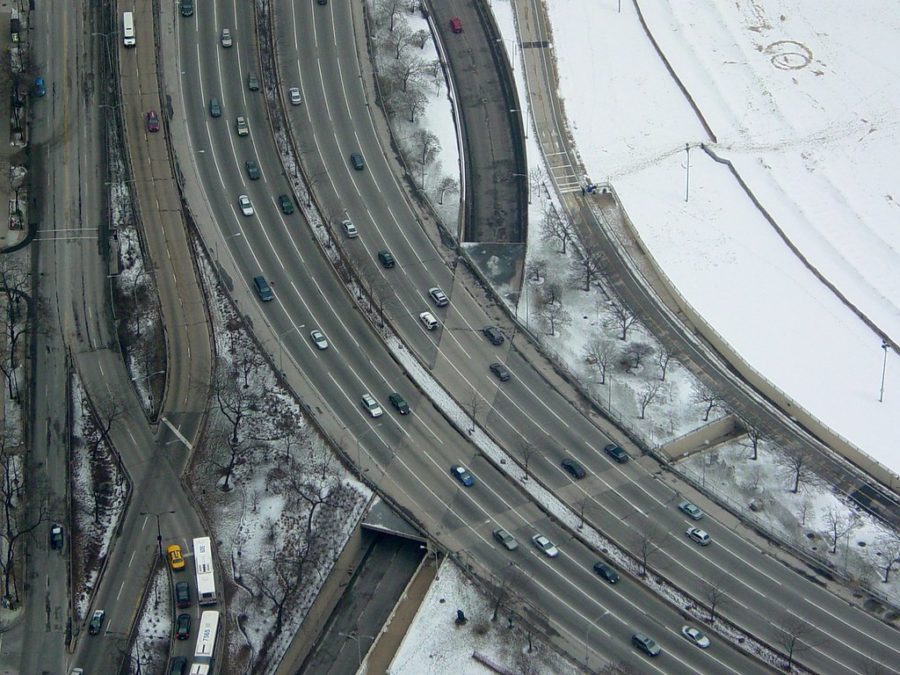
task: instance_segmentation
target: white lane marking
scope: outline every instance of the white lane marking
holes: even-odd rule
[[[859,627],[847,622],[839,616],[822,607],[804,596],[804,601],[812,605],[829,616],[864,636],[895,653],[900,653],[896,646],[885,642],[860,629]],[[791,614],[806,621],[807,618],[796,614],[791,610]],[[841,643],[859,653],[859,651],[842,642]],[[830,639],[835,639],[834,636],[829,634]],[[900,672],[892,668],[893,672]]]

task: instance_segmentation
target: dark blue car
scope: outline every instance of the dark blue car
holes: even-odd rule
[[[37,77],[34,82],[33,89],[34,96],[41,97],[45,96],[46,92],[46,88],[45,81],[43,77]]]
[[[470,487],[474,485],[474,478],[463,465],[454,465],[450,467],[450,474],[466,487]]]

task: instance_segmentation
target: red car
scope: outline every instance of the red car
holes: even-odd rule
[[[159,132],[159,120],[158,116],[156,112],[152,110],[146,113],[146,126],[148,132]]]
[[[462,33],[462,26],[461,21],[458,17],[450,18],[450,25],[452,32],[457,34]]]

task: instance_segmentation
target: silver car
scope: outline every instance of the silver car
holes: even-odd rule
[[[361,398],[362,407],[367,410],[371,417],[377,418],[383,415],[383,410],[375,399],[368,393],[364,393]]]
[[[493,530],[492,534],[495,539],[509,551],[515,551],[518,547],[518,542],[505,529],[497,529]]]
[[[532,541],[536,548],[537,548],[547,556],[551,558],[555,558],[559,555],[559,551],[549,539],[542,535],[537,534],[532,537]]]
[[[254,210],[251,203],[250,199],[247,195],[239,195],[238,201],[240,209],[243,215],[248,217],[254,215]]]
[[[310,332],[310,337],[312,341],[318,349],[323,350],[328,349],[328,343],[326,337],[319,329],[315,329]]]
[[[293,105],[299,105],[302,103],[302,99],[300,89],[297,87],[292,87],[288,90],[290,103]]]

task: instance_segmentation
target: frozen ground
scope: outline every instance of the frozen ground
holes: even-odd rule
[[[127,672],[163,673],[167,663],[175,613],[173,598],[173,590],[169,573],[165,565],[160,565],[155,574],[139,619],[135,638],[130,655],[131,667]]]
[[[276,378],[216,280],[206,257],[199,252],[201,276],[213,301],[211,306],[217,357],[214,411],[211,415],[206,445],[195,457],[190,474],[195,493],[211,523],[213,537],[226,575],[223,585],[230,609],[227,672],[273,672],[362,514],[371,494],[367,488],[352,479],[309,425],[298,404]]]
[[[412,624],[388,669],[394,675],[441,675],[445,673],[464,675],[488,675],[493,671],[473,658],[473,652],[477,652],[489,658],[494,663],[515,672],[550,674],[576,673],[581,672],[536,638],[533,643],[533,648],[529,653],[527,636],[514,619],[510,628],[507,612],[501,611],[496,621],[491,621],[493,613],[493,601],[464,576],[454,564],[444,561]],[[457,609],[462,609],[469,622],[460,626],[455,624]]]
[[[610,178],[647,246],[688,302],[755,368],[829,426],[895,472],[900,471],[900,427],[893,422],[900,390],[900,357],[889,351],[884,404],[878,402],[883,358],[881,339],[814,276],[754,206],[729,172],[695,146],[704,141],[721,157],[728,158],[801,254],[896,343],[900,335],[900,230],[890,224],[897,220],[897,111],[900,105],[900,82],[893,72],[893,45],[900,21],[893,2],[874,0],[852,10],[834,0],[813,3],[779,0],[728,3],[640,1],[652,32],[718,139],[713,144],[641,28],[633,4],[587,0],[556,0],[548,3],[566,110],[580,154],[595,180]],[[685,201],[685,143],[691,143],[689,201]]]

